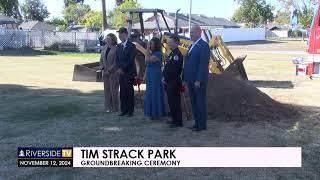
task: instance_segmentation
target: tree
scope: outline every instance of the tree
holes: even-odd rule
[[[302,6],[302,11],[299,11],[298,16],[298,20],[302,27],[305,28],[309,28],[311,25],[313,18],[313,16],[314,12],[313,14],[314,9],[312,8],[313,9],[306,7],[308,6],[304,6],[303,8]]]
[[[41,0],[25,0],[25,2],[22,6],[21,8],[24,16],[26,20],[27,19],[41,21],[42,21],[46,18],[48,18],[50,13],[49,12],[47,9],[47,7],[43,4]]]
[[[313,18],[313,14],[316,1],[314,0],[278,0],[282,8],[281,7],[281,12],[288,14],[289,14],[289,16],[288,18],[290,22],[291,9],[293,8],[298,10],[298,19],[299,23],[302,27],[306,28],[310,27]]]
[[[49,21],[47,21],[47,23],[52,25],[56,27],[58,27],[59,31],[63,31],[67,28],[68,24],[64,19],[58,18],[54,18]]]
[[[96,27],[100,29],[102,28],[102,12],[100,11],[91,11],[87,13],[80,21],[81,24],[83,24],[87,27]]]
[[[119,6],[123,3],[124,3],[125,0],[116,0],[116,5]]]
[[[264,24],[268,21],[272,21],[274,17],[272,12],[273,8],[270,4],[266,4],[265,0],[239,0],[240,7],[237,9],[231,19],[231,20],[235,22],[246,23],[246,26],[251,27],[256,27],[260,24]]]
[[[105,30],[108,26],[106,12],[106,2],[105,0],[101,0],[102,4],[102,29]],[[65,6],[66,7],[71,4],[79,3],[79,2],[83,4],[84,2],[84,0],[64,0]],[[116,1],[116,5],[119,6],[126,1],[124,0],[114,0]]]
[[[290,22],[290,13],[281,11],[278,11],[274,20],[276,22],[274,23],[281,24],[289,24]]]
[[[83,4],[84,0],[64,0],[64,3],[65,7],[70,6],[68,5],[79,3]]]
[[[7,16],[13,17],[18,19],[22,19],[22,18],[19,8],[19,1],[17,0],[0,0],[0,12]]]
[[[89,5],[81,4],[69,4],[63,11],[64,19],[69,23],[79,24],[81,18],[83,17],[91,10]]]
[[[112,28],[118,28],[124,26],[126,26],[126,14],[123,13],[119,10],[124,9],[129,9],[140,8],[141,6],[136,1],[132,0],[125,0],[122,4],[118,6],[111,11],[108,16],[109,20],[109,24],[110,24]],[[138,22],[138,15],[135,15],[133,18],[133,23]]]

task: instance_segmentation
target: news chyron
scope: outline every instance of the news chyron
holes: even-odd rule
[[[302,163],[301,152],[301,147],[214,147],[79,147],[53,148],[19,147],[17,150],[18,167],[78,167],[88,168],[105,167],[139,167],[143,168],[162,167],[301,167]]]
[[[73,167],[73,148],[37,148],[19,147],[17,152],[18,162],[18,167]]]

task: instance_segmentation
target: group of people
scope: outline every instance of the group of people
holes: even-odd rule
[[[144,100],[144,115],[153,120],[160,119],[168,115],[165,109],[164,91],[166,91],[167,95],[171,119],[168,123],[174,128],[183,126],[181,103],[181,87],[187,87],[191,101],[193,117],[195,122],[194,126],[190,127],[193,131],[201,131],[207,129],[206,93],[209,72],[208,68],[210,55],[210,50],[208,44],[202,40],[201,35],[202,31],[200,26],[195,25],[190,32],[190,37],[193,42],[189,49],[187,54],[183,56],[178,47],[180,41],[179,37],[175,35],[171,36],[168,42],[171,52],[166,61],[164,68],[162,68],[163,62],[162,45],[160,39],[155,37],[148,42],[145,54],[146,69],[144,75],[144,81],[146,84],[146,88]],[[129,35],[127,29],[122,27],[118,31],[121,43],[117,44],[117,37],[111,33],[104,38],[105,45],[102,50],[100,62],[104,84],[105,100],[105,104],[106,112],[115,112],[119,111],[119,85],[120,87],[120,116],[132,117],[134,112],[134,84],[137,74],[135,60],[136,52],[137,54],[136,46],[128,39]]]

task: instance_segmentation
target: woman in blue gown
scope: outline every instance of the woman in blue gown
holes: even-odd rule
[[[162,57],[161,47],[162,48],[160,39],[156,38],[152,38],[154,39],[151,39],[147,46],[145,58],[146,64],[145,79],[144,77],[146,84],[146,89],[144,101],[144,115],[152,119],[152,120],[159,119],[165,116],[166,115],[165,110],[163,91],[163,86],[161,81],[162,77],[162,73],[161,68],[163,55]]]

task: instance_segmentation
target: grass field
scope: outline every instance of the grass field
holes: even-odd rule
[[[229,47],[235,56],[242,54],[248,55],[245,65],[250,80],[260,89],[276,100],[286,103],[298,105],[302,114],[302,118],[270,123],[262,121],[256,122],[226,122],[221,119],[209,120],[208,131],[200,133],[195,133],[186,128],[174,130],[167,127],[164,122],[152,122],[143,116],[142,109],[137,109],[134,117],[130,119],[119,117],[114,114],[107,114],[103,112],[103,99],[102,84],[96,83],[72,82],[73,65],[99,60],[99,54],[82,54],[47,52],[33,52],[28,54],[15,52],[0,53],[0,147],[1,151],[0,160],[0,179],[142,179],[250,179],[254,180],[265,179],[289,180],[300,179],[320,180],[320,79],[311,80],[306,77],[295,77],[295,68],[291,61],[296,55],[290,53],[281,53],[277,51],[298,51],[298,47],[305,47],[301,41],[283,41],[245,45],[233,44]],[[303,164],[302,168],[148,168],[72,168],[17,168],[16,153],[17,147],[24,146],[46,147],[69,146],[163,146],[167,147],[182,146],[219,147],[249,147],[254,146],[263,147],[267,146],[278,147],[302,147]],[[187,127],[193,122],[186,122]]]

